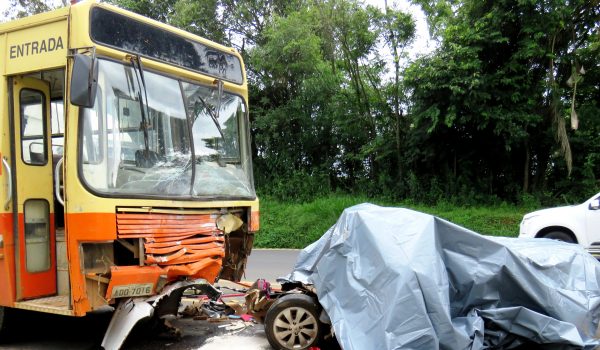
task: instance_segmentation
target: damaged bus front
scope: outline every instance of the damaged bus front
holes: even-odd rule
[[[67,8],[0,25],[0,46],[5,60],[0,93],[9,99],[2,102],[1,127],[12,136],[0,142],[4,170],[0,176],[7,185],[0,192],[7,200],[2,217],[5,230],[0,236],[0,284],[10,286],[9,291],[0,291],[0,331],[12,307],[79,317],[108,304],[118,308],[102,346],[117,349],[138,318],[175,312],[184,289],[195,287],[214,297],[218,294],[211,286],[218,278],[240,280],[258,228],[259,210],[253,184],[248,117],[248,91],[241,56],[231,49],[117,8],[92,2],[83,2]],[[20,49],[30,37],[39,37],[46,50]],[[55,41],[51,51],[48,36]]]

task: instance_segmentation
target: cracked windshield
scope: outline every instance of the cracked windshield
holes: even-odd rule
[[[254,197],[247,133],[242,122],[246,116],[246,107],[241,97],[222,91],[222,88],[214,88],[183,82],[143,70],[135,60],[130,66],[105,60],[99,60],[98,90],[94,107],[84,110],[80,151],[82,159],[82,177],[88,186],[98,192],[117,195],[121,193],[145,195],[161,195],[183,197],[197,196],[208,197]]]

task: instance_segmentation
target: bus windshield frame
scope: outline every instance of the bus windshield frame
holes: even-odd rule
[[[99,58],[98,92],[93,107],[80,109],[79,136],[79,177],[88,190],[101,196],[194,199],[255,199],[251,160],[248,112],[246,101],[240,96],[214,86],[207,86],[148,70],[130,64]]]

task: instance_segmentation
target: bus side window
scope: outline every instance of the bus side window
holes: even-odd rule
[[[63,99],[51,101],[51,120],[52,142],[52,152],[54,156],[62,157],[63,153],[64,141],[64,108]]]
[[[23,89],[20,93],[20,99],[21,111],[20,109],[21,127],[22,158],[25,163],[33,165],[46,165],[48,157],[45,146],[47,142],[45,136],[46,132],[45,117],[47,111],[45,109],[45,95],[40,91],[28,89]]]
[[[86,164],[98,164],[102,162],[103,156],[103,133],[104,133],[101,116],[103,113],[101,101],[102,101],[102,94],[101,89],[98,89],[94,108],[84,108],[82,121],[83,125],[81,157],[82,162]]]
[[[51,125],[52,139],[51,137],[52,145],[52,156],[53,168],[54,170],[59,160],[63,157],[64,149],[64,104],[62,99],[57,100],[52,100],[50,108],[51,110]]]

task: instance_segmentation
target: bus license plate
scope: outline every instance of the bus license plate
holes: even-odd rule
[[[153,287],[153,283],[148,283],[144,284],[134,284],[126,285],[114,286],[112,290],[111,298],[117,298],[132,297],[143,296],[152,294]]]

